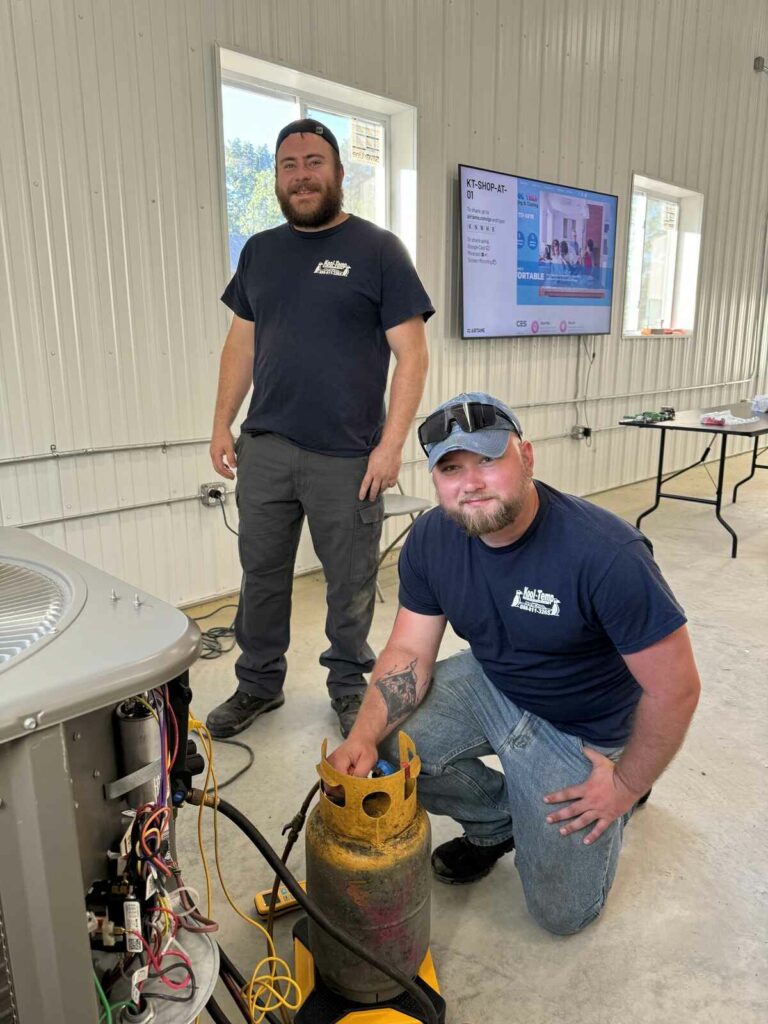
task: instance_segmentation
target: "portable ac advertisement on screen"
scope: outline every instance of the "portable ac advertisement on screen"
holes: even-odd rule
[[[463,338],[518,336],[600,334],[610,332],[617,202],[615,196],[459,165],[463,282]]]

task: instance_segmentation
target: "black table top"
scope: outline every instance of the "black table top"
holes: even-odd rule
[[[710,433],[718,433],[753,437],[768,433],[768,414],[753,414],[750,402],[729,403],[725,402],[717,406],[675,412],[675,419],[648,423],[636,422],[623,423],[619,425],[656,429],[683,430]],[[703,425],[699,420],[702,415],[712,412],[719,412],[730,409],[731,414],[743,418],[749,418],[755,415],[759,416],[758,422],[726,426]]]

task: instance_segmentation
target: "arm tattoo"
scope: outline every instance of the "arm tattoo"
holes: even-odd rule
[[[387,709],[387,725],[390,725],[406,717],[417,705],[415,659],[403,670],[398,672],[392,671],[379,677],[375,684],[381,694]]]

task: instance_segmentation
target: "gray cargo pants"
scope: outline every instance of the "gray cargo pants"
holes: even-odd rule
[[[273,434],[240,434],[236,448],[238,466],[236,496],[239,513],[239,552],[243,573],[239,603],[235,621],[235,637],[242,652],[235,666],[239,690],[263,698],[273,698],[283,687],[287,666],[285,655],[289,645],[294,563],[303,521],[307,516],[312,542],[326,575],[326,635],[331,646],[318,659],[328,671],[327,684],[331,699],[365,690],[364,672],[372,670],[376,658],[367,641],[374,608],[378,556],[384,504],[380,495],[375,502],[357,500],[358,490],[367,466],[367,456],[346,459],[309,452]]]

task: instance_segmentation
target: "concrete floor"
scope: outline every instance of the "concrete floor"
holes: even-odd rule
[[[686,609],[704,690],[686,746],[654,788],[651,800],[629,825],[617,878],[603,917],[579,935],[562,939],[543,932],[528,918],[512,856],[503,859],[488,878],[466,888],[433,884],[432,949],[447,1009],[446,1024],[608,1024],[693,1022],[700,1024],[764,1024],[768,1019],[768,663],[765,627],[768,604],[768,473],[763,472],[741,489],[737,506],[726,505],[725,515],[739,534],[739,558],[730,559],[730,540],[708,507],[668,501],[643,522],[663,572]],[[252,770],[224,792],[280,851],[284,841],[280,832],[312,785],[323,737],[332,748],[338,740],[317,657],[324,644],[324,585],[319,575],[296,580],[285,706],[258,721],[242,736],[256,751]],[[243,837],[223,821],[221,850],[225,881],[244,910],[250,910],[254,892],[271,884],[269,869]],[[263,944],[254,931],[228,909],[217,883],[214,889],[221,944],[246,974],[262,955]],[[235,689],[231,655],[193,667],[194,711],[200,718]],[[651,501],[651,481],[596,495],[593,500],[632,521]],[[379,576],[386,603],[377,605],[371,643],[378,649],[386,640],[396,608],[396,568],[388,567]],[[179,846],[188,882],[202,883],[193,811],[180,815]],[[215,760],[222,778],[242,764],[244,752],[217,744]],[[702,468],[676,482],[680,491],[711,493],[711,484]],[[292,915],[278,922],[278,948],[289,958]],[[458,833],[450,819],[432,819],[435,844]],[[745,475],[746,458],[729,459],[728,479],[732,482]],[[290,865],[299,878],[305,875],[302,842],[298,843]],[[444,655],[460,649],[462,643],[452,634],[443,642]],[[234,1020],[240,1019],[224,993],[219,1000]],[[231,609],[204,625],[230,622]]]

